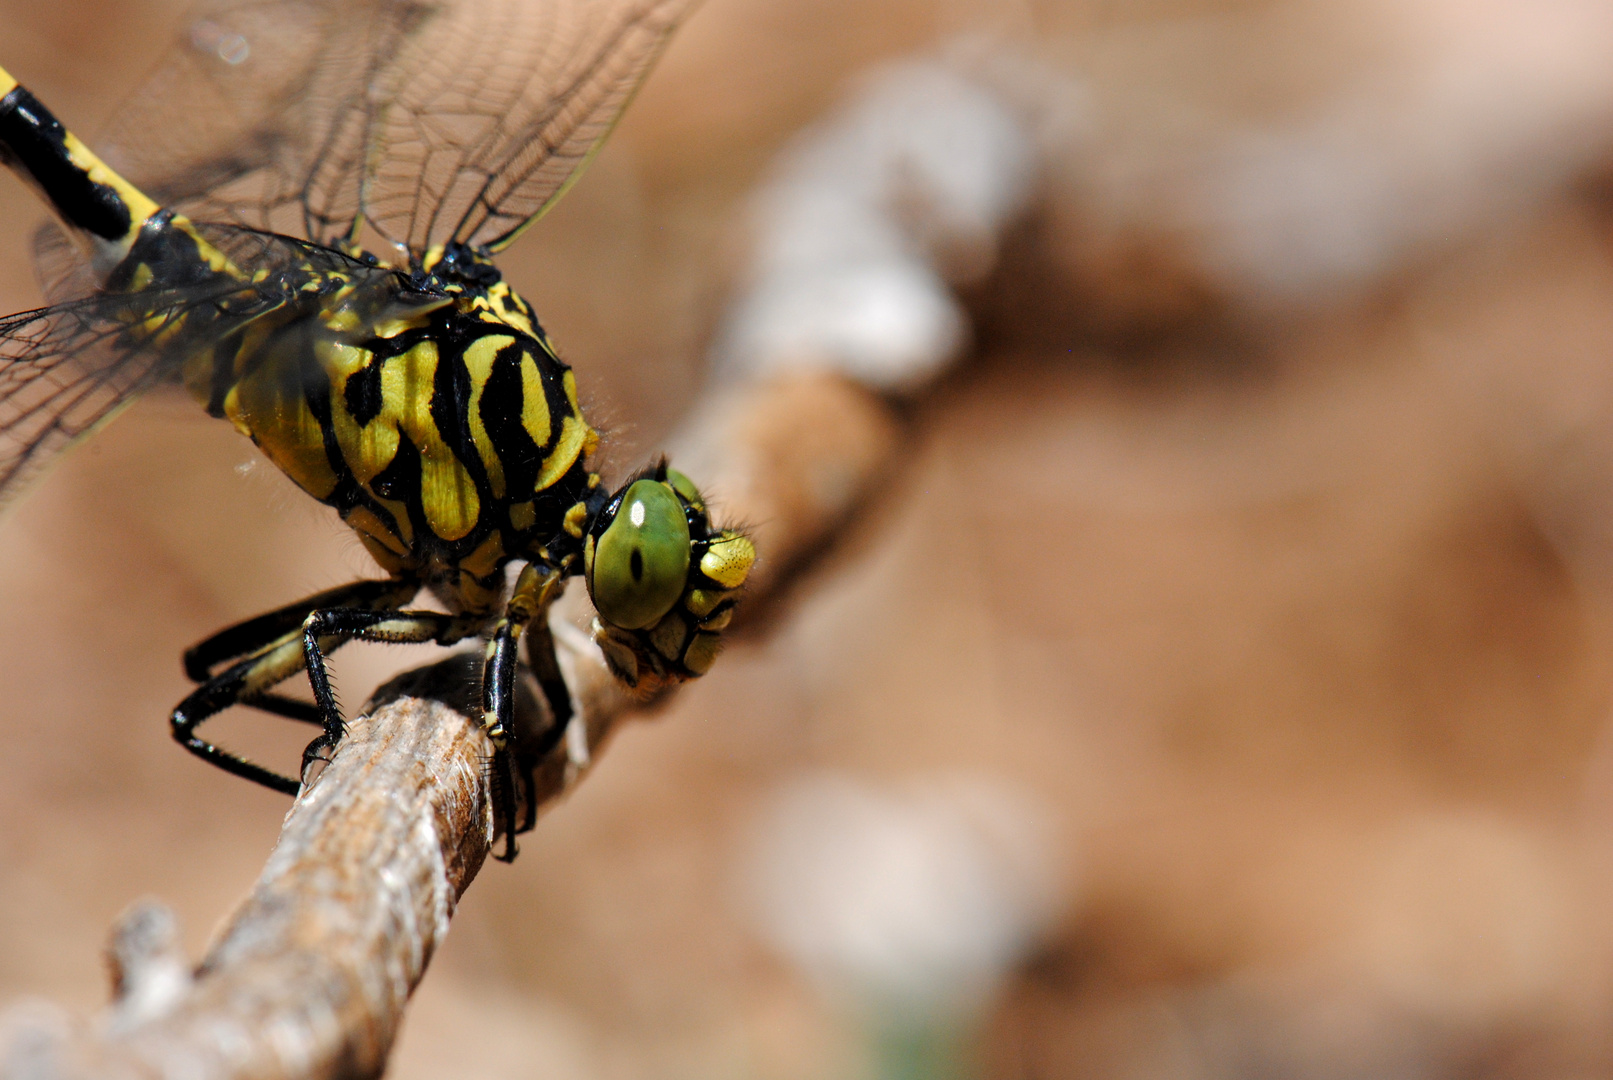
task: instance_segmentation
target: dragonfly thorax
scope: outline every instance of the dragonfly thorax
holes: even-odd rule
[[[510,558],[527,557],[566,536],[567,513],[572,513],[571,542],[580,542],[590,494],[597,485],[584,463],[599,439],[581,414],[573,373],[558,357],[525,302],[494,274],[490,282],[376,270],[327,273],[311,289],[293,291],[279,308],[264,311],[251,327],[193,361],[192,386],[205,381],[208,400],[298,485],[339,513],[388,572],[411,571],[459,593],[467,609],[493,604],[500,588],[498,572]]]

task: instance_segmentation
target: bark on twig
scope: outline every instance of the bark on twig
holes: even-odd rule
[[[143,1001],[129,992],[151,982],[150,968],[163,958],[137,954],[122,959],[115,979],[124,989],[103,1037],[87,1045],[101,1061],[83,1075],[228,1076],[360,1076],[380,1073],[406,1002],[443,934],[459,897],[484,862],[492,831],[484,789],[486,743],[469,719],[441,702],[406,696],[355,722],[330,766],[293,807],[274,853],[250,895],[187,985],[176,986],[168,1001]],[[114,943],[114,956],[129,952],[122,946],[139,920],[124,919]],[[122,1023],[124,1014],[137,1010],[145,1022]]]

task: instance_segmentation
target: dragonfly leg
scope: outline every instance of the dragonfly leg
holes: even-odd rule
[[[419,591],[419,583],[408,577],[388,580],[364,580],[319,593],[287,606],[228,627],[187,650],[182,661],[187,677],[198,684],[208,682],[218,664],[239,659],[292,631],[299,631],[307,616],[316,609],[343,606],[374,608],[397,608],[408,602]],[[249,697],[242,697],[232,703],[254,708],[300,722],[321,725],[325,722],[319,708],[315,704],[265,690]]]
[[[304,666],[300,629],[294,629],[279,636],[255,652],[207,680],[175,708],[171,718],[172,736],[188,750],[215,766],[278,791],[295,795],[299,789],[300,781],[265,768],[202,739],[195,732],[200,724],[237,703],[255,702],[263,698],[268,688],[294,675]],[[271,696],[270,700],[299,705],[303,703]]]
[[[366,580],[318,593],[294,604],[242,622],[209,637],[186,652],[183,663],[187,676],[202,685],[176,707],[170,719],[174,738],[194,754],[223,769],[276,790],[296,794],[301,782],[253,763],[200,738],[195,731],[205,721],[236,704],[246,705],[299,721],[324,725],[324,718],[316,705],[270,692],[274,686],[303,669],[302,626],[311,611],[334,606],[397,607],[411,599],[420,586],[414,580],[399,578],[388,580]],[[223,671],[217,671],[219,664],[229,664]]]
[[[456,616],[438,612],[337,607],[319,609],[308,614],[296,636],[300,639],[303,659],[324,730],[303,752],[303,771],[313,760],[324,760],[323,751],[334,749],[344,734],[344,723],[331,685],[325,658],[327,653],[352,639],[390,643],[435,643],[448,646],[476,632],[482,620],[472,616]]]
[[[531,771],[558,742],[573,714],[569,690],[561,677],[553,652],[553,641],[547,623],[548,608],[559,594],[563,578],[561,569],[528,563],[519,576],[504,615],[497,621],[487,645],[483,677],[483,726],[495,747],[493,792],[497,809],[506,825],[506,843],[500,861],[512,861],[517,853],[515,833],[531,830],[537,818]],[[519,645],[523,634],[527,637],[529,654],[534,657],[533,667],[550,706],[553,721],[529,752],[517,756],[513,720],[514,685]],[[515,814],[515,792],[518,784],[523,792],[526,812],[518,824]]]

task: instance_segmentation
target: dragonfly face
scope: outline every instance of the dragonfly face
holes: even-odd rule
[[[516,791],[529,789],[531,767],[559,741],[573,710],[545,618],[567,577],[583,576],[596,606],[595,638],[616,676],[643,694],[709,670],[755,554],[744,535],[714,527],[696,485],[662,462],[609,493],[588,464],[599,438],[579,409],[575,380],[527,304],[503,279],[491,257],[550,204],[597,145],[681,14],[682,0],[540,0],[499,13],[489,3],[445,3],[430,10],[398,0],[216,0],[205,7],[166,67],[122,122],[149,154],[153,115],[180,91],[213,91],[247,118],[219,147],[181,146],[176,167],[153,171],[154,199],[101,161],[0,70],[0,158],[47,196],[66,231],[46,234],[40,252],[54,306],[0,320],[0,499],[66,442],[92,429],[133,394],[164,381],[181,381],[212,415],[228,420],[307,493],[336,510],[390,577],[334,589],[222,632],[186,653],[186,672],[201,685],[173,713],[174,736],[206,761],[266,785],[295,793],[298,783],[200,739],[198,725],[238,703],[321,725],[303,765],[331,750],[343,731],[323,657],[348,639],[451,642],[486,635],[482,721],[495,746],[495,791],[508,836],[533,822],[516,820]],[[517,652],[522,639],[554,720],[534,745],[516,746],[510,725]],[[442,55],[487,45],[495,32],[502,57],[530,49],[520,78],[492,90]],[[358,246],[366,229],[393,243],[405,256],[395,267]],[[306,668],[314,704],[275,695],[274,685]],[[423,587],[445,600],[449,613],[405,609]],[[307,101],[272,96],[287,86],[306,87]]]

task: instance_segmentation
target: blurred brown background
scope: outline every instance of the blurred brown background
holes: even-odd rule
[[[391,1072],[397,1077],[1583,1077],[1613,1074],[1613,728],[1613,202],[1613,11],[1571,0],[1075,0],[1007,6],[967,0],[709,0],[691,21],[584,182],[503,263],[573,364],[619,466],[655,450],[700,389],[702,360],[746,251],[743,199],[791,134],[836,105],[868,65],[972,34],[1024,59],[1000,84],[1036,120],[1038,193],[990,276],[966,292],[976,342],[959,370],[914,404],[901,465],[771,612],[653,722],[629,727],[585,785],[525,840],[519,862],[483,871],[419,993]],[[114,914],[143,893],[176,907],[193,956],[261,867],[287,802],[192,760],[169,741],[164,717],[184,691],[179,652],[219,626],[372,570],[340,525],[186,400],[145,400],[49,476],[0,530],[0,999],[44,995],[88,1015],[106,996],[99,950]],[[184,4],[3,1],[0,59],[75,128],[91,133],[171,36]],[[9,311],[38,303],[26,250],[39,207],[20,184],[0,182],[0,297]],[[347,704],[420,653],[352,646],[334,665]],[[270,720],[231,716],[219,737],[290,763],[307,734]]]

